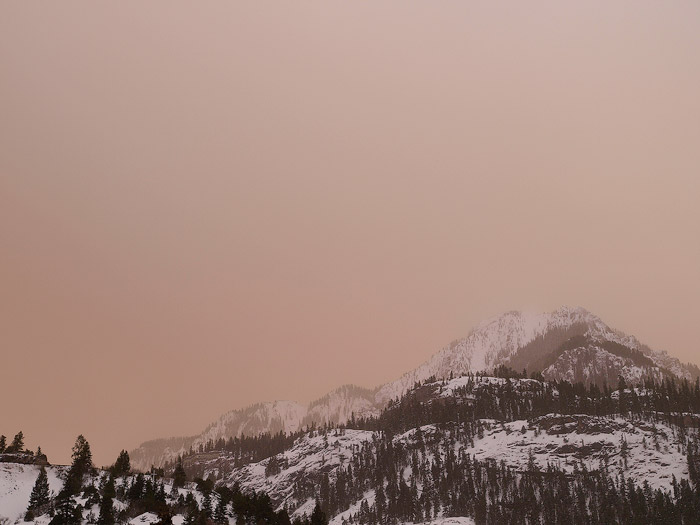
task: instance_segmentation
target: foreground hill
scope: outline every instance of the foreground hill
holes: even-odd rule
[[[400,397],[415,385],[430,378],[445,379],[469,373],[491,371],[500,366],[540,373],[544,379],[598,384],[615,384],[620,375],[630,382],[637,382],[649,377],[659,380],[665,377],[692,379],[700,375],[700,369],[693,365],[684,364],[662,351],[655,351],[640,343],[636,338],[612,329],[598,317],[582,308],[564,307],[550,313],[531,314],[519,312],[510,312],[482,323],[465,338],[455,341],[437,353],[422,365],[387,384],[372,390],[349,385],[343,386],[307,406],[291,401],[280,401],[256,404],[244,409],[228,412],[196,436],[151,440],[131,452],[133,464],[144,471],[153,465],[160,467],[192,449],[197,450],[208,442],[266,433],[291,432],[317,425],[346,423],[353,415],[358,418],[378,415],[391,401]]]
[[[0,516],[13,522],[21,520],[26,512],[32,489],[40,470],[40,465],[5,462],[0,462]],[[65,467],[46,466],[50,490],[57,494],[63,484],[63,478]]]

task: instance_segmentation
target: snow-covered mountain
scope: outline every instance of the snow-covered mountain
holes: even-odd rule
[[[352,426],[332,426],[300,432],[289,438],[277,435],[275,451],[269,448],[270,440],[244,440],[248,448],[262,453],[244,458],[240,449],[223,447],[188,453],[182,462],[190,483],[179,489],[173,488],[174,466],[167,467],[164,480],[155,474],[118,478],[114,510],[120,512],[120,522],[132,525],[154,525],[161,522],[148,499],[160,495],[161,511],[170,513],[174,525],[193,522],[194,512],[217,513],[217,524],[251,523],[238,515],[251,505],[236,506],[223,499],[238,489],[277,511],[305,521],[318,503],[330,520],[329,525],[370,525],[378,513],[402,523],[479,524],[499,523],[489,514],[497,510],[519,516],[510,523],[556,523],[547,513],[555,506],[560,514],[568,510],[567,503],[558,498],[576,493],[578,502],[617,500],[609,505],[620,514],[598,517],[596,523],[618,523],[627,503],[633,499],[645,502],[639,508],[646,513],[654,503],[691,510],[687,494],[700,494],[700,391],[683,382],[649,383],[643,387],[602,390],[514,375],[501,368],[506,377],[472,374],[420,382],[386,407],[377,418],[352,421]],[[367,405],[353,401],[357,396],[371,404],[373,392],[345,387],[308,409],[291,403],[264,404],[228,414],[192,441],[245,429],[298,427],[315,406],[323,416],[343,417],[346,411]],[[0,522],[20,523],[40,466],[15,462],[17,454],[0,455]],[[619,342],[598,339],[586,334],[571,337],[546,359],[557,363],[578,353],[612,356],[661,371],[649,356]],[[104,489],[108,472],[97,470],[84,476],[84,490],[72,497],[81,507],[83,525],[90,525],[101,510],[97,494]],[[66,467],[47,466],[49,486],[54,495],[66,478]],[[50,507],[45,507],[28,520],[35,525],[48,525]],[[598,515],[599,503],[582,506],[584,515]],[[137,487],[147,478],[157,485]],[[523,519],[523,515],[536,512],[532,522]],[[533,508],[526,512],[521,506],[529,501]]]
[[[292,401],[280,401],[261,403],[243,409],[230,411],[211,424],[199,435],[190,437],[159,439],[146,442],[130,453],[132,464],[142,470],[147,470],[151,465],[160,466],[187,452],[191,448],[195,450],[208,442],[233,437],[258,435],[264,433],[293,432],[315,425],[334,424],[343,423],[349,420],[354,413],[357,418],[377,415],[382,408],[374,402],[374,391],[351,385],[345,385],[306,406]]]
[[[131,453],[133,465],[144,470],[153,465],[159,466],[185,452],[209,441],[244,435],[254,435],[266,432],[292,432],[315,425],[346,423],[353,415],[360,417],[377,415],[391,399],[398,398],[418,383],[433,377],[443,379],[460,376],[469,372],[489,371],[501,365],[530,372],[541,372],[545,378],[587,382],[615,384],[619,374],[632,383],[646,377],[658,378],[669,375],[691,379],[700,375],[700,369],[692,365],[686,365],[662,351],[652,350],[639,342],[635,337],[624,334],[608,326],[597,316],[582,308],[563,307],[553,312],[539,313],[509,312],[481,323],[464,338],[452,342],[417,368],[374,390],[346,385],[305,406],[290,400],[256,404],[244,409],[228,412],[197,436],[163,439],[146,442]]]
[[[165,462],[173,460],[186,452],[191,448],[197,450],[199,446],[211,441],[244,435],[256,435],[264,433],[293,432],[297,431],[301,426],[302,421],[307,414],[307,408],[300,404],[290,401],[277,401],[255,404],[243,409],[229,411],[207,427],[203,432],[196,436],[159,439],[145,442],[130,453],[132,464],[140,470],[148,470],[151,465],[162,466]]]
[[[535,314],[513,311],[483,322],[465,338],[455,341],[440,351],[422,365],[378,389],[377,400],[380,404],[399,397],[415,384],[431,377],[442,379],[478,371],[489,371],[500,365],[506,365],[519,371],[525,368],[530,372],[543,371],[549,379],[566,379],[588,381],[603,374],[578,375],[575,367],[587,366],[588,362],[598,360],[608,374],[616,381],[619,372],[631,379],[644,376],[654,366],[679,376],[691,379],[698,371],[696,367],[686,365],[662,351],[653,351],[639,342],[635,337],[624,334],[607,326],[601,319],[583,308],[563,307],[553,312]],[[582,354],[574,348],[565,356],[557,356],[557,350],[574,336],[585,336],[589,343],[599,343],[598,352]],[[599,345],[605,342],[612,343],[648,357],[650,361],[646,364],[617,356],[609,349],[604,349]],[[660,371],[652,371],[655,376]],[[554,355],[555,361],[549,362]]]
[[[538,416],[507,421],[492,419],[477,420],[471,434],[454,422],[419,426],[391,436],[394,457],[403,453],[412,458],[406,467],[397,467],[408,486],[417,486],[419,493],[427,478],[444,475],[430,462],[448,462],[451,455],[486,464],[501,465],[516,475],[534,471],[547,472],[550,464],[568,475],[600,469],[623,476],[640,486],[646,483],[649,488],[672,492],[675,481],[690,478],[687,457],[689,437],[697,435],[700,415],[685,413],[683,425],[688,433],[681,432],[672,418],[653,416],[562,414],[554,412]],[[346,428],[305,433],[280,454],[238,467],[221,468],[233,459],[223,451],[191,456],[188,468],[197,464],[198,475],[217,478],[222,485],[239,484],[243,490],[268,494],[277,508],[288,508],[293,518],[309,514],[314,504],[314,487],[322,486],[325,481],[337,484],[353,469],[355,481],[362,479],[362,465],[372,464],[372,458],[387,454],[386,434],[378,431]],[[548,389],[556,399],[560,394],[549,384],[531,379],[462,376],[457,378],[425,383],[409,391],[407,395],[426,407],[446,404],[473,404],[494,395],[507,400],[509,391],[519,400],[540,396]],[[340,525],[364,505],[373,506],[376,494],[367,490],[346,510],[334,515],[331,525]],[[610,399],[619,399],[620,391],[610,393]],[[634,393],[642,399],[646,394],[642,389]],[[364,475],[373,476],[371,467]]]
[[[302,426],[309,427],[313,425],[336,424],[347,422],[352,416],[359,417],[368,417],[377,415],[382,407],[376,403],[376,390],[371,390],[352,385],[344,385],[321,398],[311,403],[308,407],[307,413],[302,422]]]
[[[584,466],[589,470],[597,469],[603,461],[608,460],[610,470],[621,469],[626,459],[625,475],[640,485],[645,481],[654,489],[659,488],[670,491],[673,477],[679,480],[688,477],[686,455],[679,451],[680,442],[673,429],[663,424],[652,426],[646,421],[623,418],[612,419],[583,415],[568,416],[549,414],[533,421],[517,420],[503,424],[485,420],[483,436],[473,443],[457,442],[454,448],[481,461],[503,462],[517,471],[524,471],[532,461],[540,470],[546,470],[548,463],[555,463],[567,473]],[[276,475],[266,475],[266,466],[271,458],[235,470],[223,483],[228,484],[239,483],[244,489],[266,492],[280,508],[285,506],[294,511],[293,515],[300,516],[313,508],[313,501],[294,500],[292,488],[305,480],[312,480],[317,483],[323,474],[328,474],[332,480],[336,478],[336,471],[339,466],[348,464],[354,452],[371,443],[374,432],[348,429],[344,432],[303,436],[292,448],[274,458],[285,467]],[[434,424],[420,427],[423,441],[435,440],[441,454],[448,454],[448,447],[439,445],[443,436]],[[394,446],[405,449],[415,446],[417,428],[393,438]],[[334,522],[339,524],[352,511],[338,514]],[[621,457],[620,450],[623,437],[626,444],[626,458]],[[413,472],[406,472],[406,480],[410,483]],[[372,503],[372,495],[368,494],[364,499]]]

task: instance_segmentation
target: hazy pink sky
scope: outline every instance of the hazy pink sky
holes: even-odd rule
[[[263,399],[311,400],[346,382],[371,387],[399,376],[485,318],[512,309],[551,310],[565,304],[586,306],[610,324],[687,361],[699,363],[700,271],[700,1],[621,1],[265,2],[35,2],[17,0],[0,7],[0,434],[26,433],[28,446],[42,445],[52,461],[67,461],[76,434],[85,434],[100,465],[113,461],[118,451],[154,437],[196,433],[223,412]]]

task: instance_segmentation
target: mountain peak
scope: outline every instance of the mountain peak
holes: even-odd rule
[[[256,404],[247,408],[228,412],[197,436],[144,443],[132,456],[133,463],[145,468],[152,464],[159,465],[194,446],[213,440],[235,436],[284,431],[293,432],[315,424],[342,424],[354,417],[370,417],[379,413],[389,400],[398,398],[419,383],[431,377],[443,379],[479,372],[488,372],[503,364],[518,371],[541,372],[548,379],[610,383],[620,375],[635,381],[648,376],[672,375],[689,378],[700,375],[700,369],[683,364],[664,352],[650,350],[633,337],[612,329],[598,317],[583,307],[563,306],[551,312],[526,312],[514,310],[481,322],[466,337],[453,341],[420,366],[397,379],[376,389],[366,389],[351,385],[343,385],[306,406],[292,401],[280,401]]]
[[[541,371],[540,364],[549,362],[549,357],[568,339],[575,336],[586,336],[593,340],[601,342],[606,341],[621,345],[635,352],[652,353],[635,338],[610,328],[599,317],[582,307],[563,306],[551,312],[538,313],[518,311],[510,311],[482,322],[464,338],[454,341],[416,369],[405,374],[395,381],[381,387],[377,393],[377,401],[383,403],[400,396],[415,384],[433,376],[439,379],[471,373],[489,371],[500,365],[507,365],[519,370]],[[665,361],[661,363],[660,359],[669,359],[665,354],[653,353],[652,357],[659,367],[670,367]],[[673,373],[684,376],[680,366],[674,366]],[[616,359],[615,363],[621,363],[625,360]]]

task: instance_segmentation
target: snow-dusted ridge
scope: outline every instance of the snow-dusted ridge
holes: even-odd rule
[[[595,416],[584,414],[568,414],[550,413],[539,417],[503,422],[490,419],[479,420],[483,430],[472,442],[463,440],[448,445],[445,436],[451,428],[431,424],[412,429],[393,437],[394,446],[412,450],[417,442],[431,442],[443,458],[452,451],[460,455],[465,454],[481,462],[502,463],[516,472],[526,472],[534,465],[542,472],[551,464],[570,474],[582,469],[591,471],[601,468],[614,472],[620,472],[640,486],[646,482],[651,488],[671,492],[673,479],[687,479],[689,475],[684,440],[675,429],[659,418],[647,417]],[[235,469],[220,482],[227,485],[238,483],[246,490],[268,493],[278,508],[289,508],[296,517],[308,511],[313,502],[294,499],[292,486],[303,481],[317,483],[322,475],[328,475],[332,482],[340,465],[345,468],[366,444],[371,447],[379,434],[367,430],[341,429],[324,433],[308,433],[297,439],[292,447],[273,458],[282,468],[274,474],[265,471],[272,457]],[[468,383],[472,383],[475,392],[482,388],[500,387],[509,382],[512,387],[526,395],[527,389],[552,388],[533,379],[507,379],[492,377],[460,377],[449,380],[425,384],[422,388],[432,389],[434,399],[454,397]],[[369,491],[349,509],[336,515],[331,523],[339,525],[348,514],[356,512],[363,500],[372,505],[375,493]],[[404,472],[406,482],[410,485],[412,473],[409,467]],[[697,428],[689,431],[697,436]],[[622,452],[623,442],[627,452]]]
[[[452,342],[417,368],[404,374],[396,380],[372,390],[350,385],[342,386],[306,406],[293,401],[278,401],[258,404],[226,413],[197,436],[155,440],[144,443],[131,453],[133,466],[146,470],[152,465],[159,466],[185,452],[211,440],[264,433],[293,432],[314,425],[346,423],[352,416],[365,417],[379,414],[390,400],[400,397],[417,383],[432,377],[443,379],[472,372],[492,370],[499,365],[542,371],[547,379],[594,381],[622,376],[633,382],[647,376],[661,377],[665,372],[690,379],[700,371],[663,352],[649,349],[635,338],[609,327],[597,316],[583,308],[566,306],[552,312],[536,313],[512,311],[482,322],[464,338]],[[537,365],[563,342],[575,335],[585,335],[589,342],[588,346],[566,352],[545,368]],[[604,342],[612,342],[642,353],[652,361],[655,366],[639,366],[631,360],[612,353],[601,346]]]
[[[230,411],[211,424],[199,435],[186,438],[173,438],[146,442],[130,453],[133,466],[145,471],[152,465],[161,466],[167,461],[171,461],[191,448],[195,449],[209,441],[234,437],[257,435],[263,433],[294,432],[314,425],[337,424],[347,422],[353,414],[364,417],[379,415],[381,408],[374,400],[374,391],[350,385],[345,385],[306,406],[293,401],[278,401],[255,404],[244,409]]]

